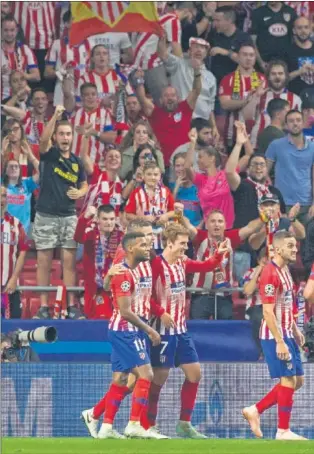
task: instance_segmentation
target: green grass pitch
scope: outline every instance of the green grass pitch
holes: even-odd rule
[[[177,439],[169,440],[95,440],[87,438],[49,438],[45,439],[33,438],[4,438],[2,441],[2,454],[314,454],[314,441],[292,442],[278,442],[270,440],[229,440],[225,439],[191,440],[181,440]]]

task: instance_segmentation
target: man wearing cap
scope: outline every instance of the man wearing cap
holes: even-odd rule
[[[258,250],[262,247],[266,246],[267,250],[267,256],[270,260],[273,256],[273,249],[272,242],[274,235],[277,231],[284,230],[289,231],[294,234],[297,240],[303,240],[305,237],[305,228],[297,219],[300,209],[300,204],[294,205],[290,210],[287,217],[282,217],[280,210],[280,201],[277,195],[272,193],[267,193],[261,197],[259,209],[262,217],[265,217],[265,226],[258,232],[250,236],[249,243],[254,250]]]
[[[199,62],[202,84],[202,90],[193,113],[193,118],[200,117],[207,120],[210,119],[213,125],[213,135],[216,136],[218,134],[214,115],[214,107],[216,92],[216,80],[213,74],[206,69],[204,62],[209,49],[209,43],[203,39],[199,38],[190,38],[189,45],[188,55],[183,57],[179,57],[169,54],[167,48],[166,41],[164,37],[159,39],[158,52],[159,56],[164,63],[167,71],[170,75],[171,79],[171,84],[178,89],[179,93],[181,99],[186,99],[193,86],[194,74],[193,66],[195,61]]]

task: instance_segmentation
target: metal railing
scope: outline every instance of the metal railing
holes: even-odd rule
[[[213,294],[215,299],[214,303],[215,305],[215,320],[217,320],[217,296],[222,293],[229,293],[242,292],[244,288],[240,287],[231,287],[229,288],[223,287],[216,289],[211,289],[204,287],[205,288],[189,287],[185,291],[192,293],[197,293],[211,295]],[[46,292],[56,292],[59,286],[18,286],[16,290],[21,291]],[[85,288],[80,286],[76,286],[72,287],[66,287],[66,291],[73,292],[81,292],[85,290]]]

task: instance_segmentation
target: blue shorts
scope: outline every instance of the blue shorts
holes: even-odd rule
[[[153,367],[166,368],[172,368],[177,367],[183,364],[198,363],[199,359],[192,339],[188,333],[181,333],[183,334],[169,335],[161,335],[161,341],[160,345],[151,348],[151,363]]]
[[[261,340],[261,344],[262,348],[269,371],[271,378],[277,378],[295,376],[300,376],[304,375],[304,372],[301,359],[299,347],[293,338],[289,338],[285,337],[284,340],[288,347],[290,352],[291,358],[287,361],[280,360],[277,356],[276,351],[276,342],[274,339],[266,340]]]
[[[116,331],[108,330],[108,339],[112,346],[111,360],[113,372],[129,372],[133,369],[150,363],[150,359],[143,341],[142,332],[138,332]]]

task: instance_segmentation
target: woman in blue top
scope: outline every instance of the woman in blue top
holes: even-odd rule
[[[38,184],[39,177],[38,173],[32,177],[24,178],[22,180],[21,169],[19,162],[13,159],[11,159],[5,163],[2,183],[7,189],[7,212],[20,220],[27,234],[29,234],[31,218],[31,201],[32,193],[39,187]],[[34,168],[38,171],[38,161],[35,157],[33,161]]]
[[[172,191],[175,201],[182,203],[184,206],[184,216],[188,218],[192,225],[197,228],[203,228],[203,218],[199,200],[197,188],[187,176],[184,166],[186,155],[186,153],[177,153],[173,159],[173,165],[175,178],[175,182],[169,183],[169,186]]]

